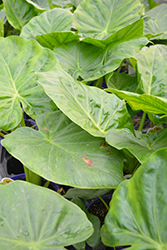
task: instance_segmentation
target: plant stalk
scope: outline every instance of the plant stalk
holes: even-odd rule
[[[102,197],[99,196],[98,198],[101,200],[109,212],[109,207]]]
[[[4,134],[0,132],[0,137],[4,138]]]
[[[41,185],[41,177],[33,172],[24,165],[23,166],[24,170],[26,179],[26,181],[37,185]],[[25,124],[24,117],[22,114],[22,119],[20,125],[22,126],[20,127],[25,127]]]
[[[138,130],[139,131],[141,131],[141,133],[144,125],[144,124],[146,116],[146,113],[144,111],[140,122],[140,124]]]

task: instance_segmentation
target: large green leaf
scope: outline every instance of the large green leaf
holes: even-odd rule
[[[167,159],[167,149],[163,150],[160,150],[152,155],[136,172],[130,180],[122,182],[114,194],[110,204],[110,209],[105,219],[105,223],[102,229],[102,240],[105,245],[112,246],[131,245],[130,250],[167,250],[167,239],[166,235],[167,229],[166,217],[167,211],[167,184],[166,180],[167,176],[167,169],[166,165]]]
[[[58,58],[63,69],[69,73],[73,78],[77,79],[80,77],[83,79],[96,78],[94,79],[98,78],[97,74],[101,73],[101,75],[105,74],[103,63],[104,61],[104,50],[93,45],[81,42],[71,42],[55,48],[53,50],[57,58]]]
[[[138,85],[137,93],[150,95],[162,97],[167,97],[167,86],[165,83],[167,79],[166,69],[167,65],[167,46],[163,45],[153,45],[155,46],[146,47],[137,55],[135,56],[137,60],[137,68],[138,80],[139,84]]]
[[[153,35],[155,36],[151,39],[167,39],[167,29],[165,25],[164,25],[167,21],[167,4],[162,4],[157,7],[154,8],[146,13],[146,15],[144,18],[144,34],[151,37],[151,35]],[[159,34],[162,33],[162,35],[158,35],[156,36],[154,35]]]
[[[131,24],[140,18],[141,11],[142,5],[139,0],[128,0],[123,2],[120,0],[115,1],[95,0],[97,1],[91,0],[85,0],[78,5],[76,10],[74,13],[74,21],[75,25],[81,34],[83,38],[90,37],[94,39],[98,39],[103,40],[107,38],[119,30]]]
[[[20,37],[16,37],[12,36],[7,38],[0,38],[0,86],[0,128],[7,130],[13,129],[15,127],[19,124],[22,118],[22,110],[20,104],[21,103],[24,110],[31,116],[35,118],[37,113],[42,113],[47,110],[48,111],[55,110],[56,106],[52,102],[45,93],[42,87],[36,83],[36,78],[33,71],[48,71],[55,68],[57,64],[57,60],[54,54],[49,49],[44,49],[34,40],[27,41],[27,40]]]
[[[33,6],[25,1],[26,0],[3,0],[5,9],[5,13],[7,17],[8,20],[15,29],[21,30],[22,27],[32,18],[37,15],[37,12],[35,10],[34,6]]]
[[[131,25],[129,25],[127,29],[123,32],[116,36],[114,42],[110,42],[105,49],[97,47],[96,46],[81,42],[79,44],[78,42],[65,44],[61,46],[54,49],[55,54],[59,59],[62,67],[76,79],[80,76],[80,77],[86,81],[89,81],[100,78],[108,73],[113,71],[119,67],[121,63],[124,58],[134,57],[141,50],[143,46],[147,44],[148,40],[142,36],[143,21],[139,20]]]
[[[133,109],[140,109],[146,112],[154,113],[159,114],[167,114],[167,86],[165,83],[167,79],[166,69],[167,65],[167,61],[166,57],[167,53],[167,46],[161,45],[155,45],[148,48],[144,48],[139,54],[135,56],[137,60],[138,86],[135,93],[125,91],[121,91],[114,89],[109,89],[114,93],[122,99],[126,99],[132,108]]]
[[[101,138],[96,138],[87,133],[78,126],[70,121],[61,111],[41,115],[37,121],[39,132],[27,127],[23,127],[18,129],[6,136],[2,143],[7,150],[9,152],[18,159],[31,170],[41,176],[48,180],[52,180],[53,182],[72,186],[82,188],[87,188],[100,189],[116,187],[123,180],[122,161],[118,151],[113,148],[107,146],[107,147],[102,146],[105,141]]]
[[[20,36],[30,39],[30,38],[37,39],[43,46],[48,47],[52,49],[57,46],[63,43],[72,41],[73,40],[78,40],[79,36],[77,35],[73,32],[71,30],[73,22],[73,18],[72,13],[68,10],[58,8],[54,8],[56,9],[46,11],[39,16],[32,18],[23,28],[21,32]]]
[[[121,91],[114,89],[107,89],[107,91],[110,91],[115,94],[121,99],[126,99],[132,109],[137,110],[142,110],[149,113],[160,114],[167,114],[167,100],[166,98],[162,98],[150,95],[143,94],[139,95],[140,94],[133,93],[126,91]]]
[[[128,114],[124,101],[119,100],[116,96],[107,93],[98,88],[85,85],[75,80],[68,74],[64,71],[58,69],[53,72],[37,73],[38,81],[43,87],[47,94],[66,115],[73,121],[80,126],[85,130],[91,134],[95,136],[105,137],[105,135],[110,128],[120,128],[124,127],[128,128],[133,131],[133,127],[131,118]]]
[[[147,160],[148,157],[156,151],[162,148],[167,148],[167,129],[163,129],[158,131],[154,133],[146,134],[142,134],[139,132],[136,137],[129,131],[125,129],[120,130],[119,129],[115,130],[111,130],[107,133],[106,137],[106,141],[112,146],[120,150],[125,148],[129,150],[141,163]]]
[[[93,233],[93,228],[86,216],[77,206],[65,199],[57,193],[42,187],[21,181],[16,181],[6,185],[1,185],[0,190],[0,224],[1,228],[0,233],[0,249],[27,250],[31,249],[36,250],[40,250],[44,249],[49,250],[63,250],[65,246],[85,240]]]

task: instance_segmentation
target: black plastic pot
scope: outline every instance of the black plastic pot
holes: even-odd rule
[[[0,144],[0,179],[1,179],[5,177],[12,177],[10,176],[19,174],[24,173],[24,171],[22,163],[18,160],[9,154],[5,148],[1,146],[1,142]],[[38,129],[38,128],[36,124],[33,120],[29,119],[25,119],[25,122],[32,124],[37,131]],[[2,139],[3,138],[0,138],[0,142]]]

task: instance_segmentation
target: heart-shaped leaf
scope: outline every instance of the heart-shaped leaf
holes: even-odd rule
[[[85,0],[79,5],[74,13],[74,21],[75,25],[81,34],[83,38],[87,37],[91,37],[91,38],[103,40],[107,38],[119,30],[131,24],[140,18],[141,11],[142,5],[139,0],[128,0],[125,2],[120,1],[122,0],[113,1],[95,0],[97,1],[89,0]]]
[[[167,46],[161,45],[155,45],[148,48],[144,48],[139,54],[135,56],[137,60],[138,86],[135,93],[125,91],[121,91],[114,89],[108,89],[112,92],[116,94],[122,99],[126,99],[132,108],[133,109],[142,110],[146,112],[158,114],[167,114],[167,87],[165,83],[167,79],[166,69],[167,65],[166,57],[167,53]]]
[[[66,115],[73,121],[80,126],[85,130],[91,134],[95,136],[105,137],[106,132],[111,128],[120,128],[124,127],[128,128],[133,131],[133,126],[132,121],[127,111],[124,101],[119,100],[116,96],[107,93],[98,88],[85,85],[75,80],[68,74],[64,71],[58,69],[53,72],[37,73],[38,81],[43,87],[47,94]]]
[[[36,39],[45,47],[52,49],[57,46],[63,43],[72,41],[73,40],[78,40],[79,36],[72,32],[71,30],[73,22],[73,17],[72,13],[68,10],[58,8],[54,8],[56,9],[46,11],[39,16],[35,17],[28,22],[23,28],[21,32],[20,36],[30,39],[31,38]]]
[[[123,59],[133,57],[138,54],[142,47],[148,43],[148,40],[142,36],[143,31],[143,22],[144,21],[140,20],[128,26],[128,28],[118,35],[115,36],[114,41],[108,41],[108,44],[105,49],[92,45],[83,43],[83,42],[78,43],[78,42],[66,44],[63,45],[54,49],[54,51],[60,62],[63,68],[69,73],[76,79],[80,77],[86,81],[90,81],[101,77],[117,69],[120,65]],[[101,45],[97,44],[99,46]]]
[[[152,154],[158,150],[162,148],[167,148],[167,143],[166,145],[167,137],[167,129],[163,129],[158,131],[154,133],[146,134],[137,133],[137,137],[136,137],[129,131],[125,129],[120,129],[122,130],[116,129],[118,130],[111,130],[107,133],[106,137],[106,141],[112,146],[120,150],[125,148],[129,150],[141,163],[147,160],[148,157]]]
[[[37,84],[35,75],[34,75],[33,71],[47,71],[53,69],[57,66],[57,60],[54,54],[50,50],[42,48],[35,40],[28,41],[24,38],[11,36],[13,37],[0,38],[0,45],[1,49],[0,54],[0,118],[0,128],[7,130],[13,129],[15,127],[19,124],[22,118],[22,110],[20,104],[21,103],[23,108],[26,113],[35,118],[37,113],[42,113],[47,110],[48,111],[55,110],[56,108],[55,104],[48,97],[41,86]]]
[[[144,35],[147,35],[145,36],[150,37],[152,34],[153,36],[154,37],[150,39],[167,39],[167,33],[166,26],[164,25],[167,21],[167,4],[162,4],[158,6],[147,12],[145,17],[144,18]],[[163,34],[157,36],[157,34],[161,33]]]
[[[72,186],[82,188],[104,189],[107,188],[109,189],[117,186],[123,180],[122,161],[118,151],[113,148],[104,146],[104,140],[101,138],[97,138],[92,136],[73,123],[63,114],[59,111],[41,115],[37,121],[39,132],[27,127],[23,127],[18,129],[6,136],[4,140],[2,140],[2,144],[7,150],[10,153],[16,158],[20,160],[24,165],[34,172],[48,180],[58,183]]]
[[[167,239],[166,235],[167,229],[166,217],[167,211],[167,191],[166,193],[167,185],[166,181],[167,171],[166,163],[167,161],[167,149],[163,149],[158,151],[148,158],[148,159],[136,172],[130,180],[122,182],[113,195],[110,205],[110,209],[105,219],[105,223],[102,229],[102,240],[106,246],[119,246],[132,245],[127,249],[140,250],[163,250],[167,249]]]
[[[167,46],[161,45],[153,45],[155,46],[146,47],[137,55],[135,57],[137,60],[137,65],[138,83],[139,81],[138,87],[136,91],[137,93],[150,95],[157,96],[165,98],[167,97],[167,87],[165,83],[167,79],[166,69],[167,63],[166,54],[167,56]]]
[[[24,0],[3,0],[4,5],[5,9],[5,13],[7,17],[8,20],[15,29],[21,30],[22,27],[32,18],[38,14],[33,6]]]
[[[1,249],[29,250],[30,249],[63,250],[64,246],[76,243],[87,239],[93,232],[93,228],[86,216],[77,206],[65,199],[57,193],[45,188],[22,181],[16,181],[14,182],[0,187],[0,224],[1,228],[0,233],[0,243]]]

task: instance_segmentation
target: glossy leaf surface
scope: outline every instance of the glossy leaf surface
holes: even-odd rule
[[[20,37],[16,37],[12,37],[4,38],[0,38],[0,45],[1,49],[0,54],[0,114],[1,118],[0,123],[0,128],[7,130],[13,129],[15,127],[19,124],[22,118],[22,111],[20,103],[22,103],[23,108],[26,113],[35,118],[37,113],[42,113],[47,110],[48,111],[55,110],[56,106],[45,93],[42,87],[36,83],[36,78],[33,71],[47,71],[55,68],[57,64],[57,60],[53,53],[47,49],[43,49],[35,40],[28,41]]]
[[[166,98],[167,96],[167,87],[165,83],[167,79],[166,69],[167,63],[167,58],[166,60],[167,52],[167,46],[161,45],[153,45],[155,46],[151,46],[148,48],[143,48],[143,49],[137,56],[136,54],[137,64],[137,71],[139,84],[138,85],[137,93],[150,95],[162,97]]]
[[[39,132],[27,127],[20,128],[8,135],[2,141],[3,146],[14,156],[18,159],[31,170],[41,176],[48,180],[51,180],[56,183],[68,185],[81,188],[89,188],[98,189],[111,188],[116,186],[123,180],[122,161],[117,150],[100,146],[105,142],[102,138],[96,138],[87,133],[78,126],[73,123],[63,114],[59,111],[42,115],[37,120],[37,124],[39,128]]]
[[[144,18],[144,35],[149,36],[154,35],[154,37],[151,39],[167,39],[167,30],[165,25],[164,25],[167,21],[167,4],[162,4],[158,6],[147,12],[145,17]],[[163,34],[155,36],[157,34],[159,34],[161,33]]]
[[[97,47],[96,46],[81,42],[71,43],[63,45],[54,49],[55,54],[59,59],[61,66],[76,79],[80,76],[80,77],[86,81],[90,81],[101,77],[115,70],[119,67],[121,63],[124,58],[134,57],[142,48],[142,47],[148,43],[148,40],[142,36],[143,30],[143,23],[141,19],[131,25],[129,25],[127,29],[123,32],[115,36],[115,40],[107,45],[105,49]],[[100,45],[98,42],[97,46]]]
[[[76,33],[71,32],[71,28],[73,23],[73,18],[72,13],[68,10],[58,8],[54,8],[56,9],[46,11],[39,16],[35,17],[28,22],[23,28],[21,32],[21,36],[25,38],[30,39],[31,38],[36,39],[45,47],[51,48],[52,49],[58,45],[63,44],[61,43],[69,42],[72,40],[76,40],[80,37],[74,34]]]
[[[167,138],[167,129],[163,129],[158,131],[154,133],[146,134],[142,134],[139,132],[136,137],[129,131],[124,129],[121,130],[109,131],[106,136],[106,139],[109,144],[114,147],[120,150],[125,148],[129,150],[141,163],[147,160],[148,157],[152,154],[158,150],[162,148],[167,148],[167,142],[166,144]]]
[[[1,201],[0,208],[0,224],[1,228],[0,233],[0,245],[1,249],[29,250],[30,249],[63,250],[65,245],[68,245],[82,241],[88,238],[93,232],[93,228],[86,216],[77,206],[63,198],[57,193],[48,189],[22,181],[16,181],[9,184],[1,186],[0,191],[0,197]]]
[[[134,22],[139,19],[141,12],[141,8],[142,6],[139,0],[134,0],[136,1],[128,0],[125,3],[120,0],[116,1],[112,1],[96,0],[97,1],[89,0],[85,0],[79,5],[74,13],[74,21],[77,28],[83,37],[90,37],[96,39],[105,39],[107,38],[119,30]]]
[[[80,126],[85,130],[91,134],[95,136],[105,137],[105,135],[109,129],[126,127],[133,131],[133,127],[131,119],[127,111],[124,101],[119,100],[115,95],[108,94],[100,89],[95,87],[90,87],[83,84],[78,81],[74,80],[71,76],[64,71],[58,69],[53,72],[37,73],[38,81],[44,88],[47,94],[66,115],[73,121]]]
[[[24,0],[3,0],[5,9],[5,13],[7,17],[8,20],[15,29],[21,30],[22,27],[32,18],[38,14],[35,10],[33,6]]]
[[[155,45],[148,48],[144,48],[139,54],[135,56],[137,60],[137,68],[138,82],[138,86],[135,93],[125,91],[121,91],[113,89],[109,89],[122,99],[126,99],[132,108],[138,110],[142,110],[146,112],[158,114],[167,114],[167,87],[165,83],[167,79],[166,68],[167,62],[166,58],[167,52],[167,47],[163,45]]]
[[[166,191],[167,187],[166,181],[167,171],[166,165],[167,157],[167,149],[163,149],[155,153],[139,168],[131,179],[122,183],[114,193],[110,205],[110,209],[105,219],[105,223],[102,229],[102,240],[105,245],[112,246],[131,245],[130,250],[162,250],[167,249],[167,240],[166,236],[167,228],[166,220],[167,206],[167,195]]]

